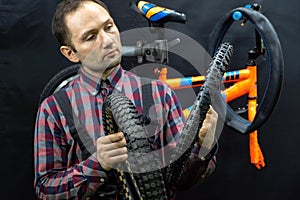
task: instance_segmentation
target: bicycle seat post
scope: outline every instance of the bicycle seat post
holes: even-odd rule
[[[131,8],[140,14],[147,19],[151,32],[155,31],[156,32],[158,33],[158,39],[163,39],[164,35],[164,31],[163,30],[167,22],[171,22],[186,23],[187,19],[185,14],[183,13],[177,12],[177,11],[162,7],[152,3],[145,1],[138,1],[135,3],[131,3]]]
[[[145,45],[140,43],[137,44],[137,49],[141,49],[142,55],[138,55],[138,60],[140,64],[145,61],[155,62],[164,64],[168,64],[168,42],[165,36],[165,25],[167,22],[171,22],[186,23],[186,15],[177,11],[162,7],[152,3],[145,1],[136,1],[135,3],[131,1],[131,8],[140,14],[147,19],[150,33],[155,34],[157,39],[153,42]]]

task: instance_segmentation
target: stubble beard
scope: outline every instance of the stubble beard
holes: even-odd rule
[[[90,58],[86,57],[81,63],[83,67],[85,70],[86,71],[95,76],[95,75],[100,77],[107,76],[121,63],[121,54],[119,54],[114,57],[116,58],[106,59],[108,60],[96,61],[95,60],[94,61],[95,57],[90,55],[89,54]]]

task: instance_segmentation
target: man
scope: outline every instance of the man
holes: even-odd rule
[[[140,95],[136,95],[141,85],[141,80],[133,74],[122,69],[120,65],[121,59],[121,44],[118,30],[105,5],[100,0],[64,0],[58,6],[53,19],[52,29],[54,34],[61,45],[60,50],[65,57],[75,63],[81,63],[80,76],[67,85],[64,90],[71,103],[74,115],[78,119],[94,142],[97,151],[84,160],[78,144],[71,135],[66,119],[53,95],[44,100],[38,111],[36,123],[34,144],[35,158],[35,180],[34,185],[38,199],[80,199],[91,196],[107,184],[110,180],[110,172],[115,165],[128,159],[128,150],[126,146],[126,141],[122,132],[109,135],[105,135],[104,127],[102,119],[102,108],[104,100],[110,93],[115,92],[121,93],[133,101],[138,111],[142,112]],[[184,125],[184,117],[179,103],[173,91],[164,83],[157,81],[151,81],[153,92],[152,96],[157,104],[161,105],[159,112],[167,113],[163,130],[157,134],[153,145],[158,149],[163,147],[161,138],[167,138],[167,142],[178,137]],[[217,120],[217,113],[211,108],[206,117],[204,124],[199,133],[199,142],[196,149],[201,145],[208,149],[212,149]],[[194,156],[194,162],[203,163],[201,173],[185,170],[187,174],[190,173],[198,177],[200,181],[214,170],[214,159],[207,162],[202,162],[199,155]],[[174,198],[170,191],[169,198]],[[204,141],[204,137],[209,138]]]

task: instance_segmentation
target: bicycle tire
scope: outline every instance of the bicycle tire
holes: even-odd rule
[[[253,122],[247,120],[239,115],[226,103],[226,125],[238,131],[243,134],[251,133],[261,127],[265,123],[272,113],[278,103],[283,83],[284,65],[282,50],[280,42],[277,34],[273,26],[269,20],[261,13],[257,11],[243,7],[239,7],[227,12],[225,16],[218,21],[211,32],[209,41],[208,52],[213,55],[222,41],[226,33],[235,20],[232,18],[233,12],[241,12],[244,17],[253,24],[260,35],[263,41],[267,51],[270,64],[267,86],[256,112]]]
[[[158,166],[162,166],[159,158],[153,156],[151,147],[149,142],[147,138],[147,134],[141,122],[136,108],[132,102],[128,98],[121,94],[113,93],[106,98],[103,107],[103,120],[104,126],[108,128],[106,134],[113,134],[118,129],[124,133],[127,143],[128,152],[130,152],[128,160],[130,160],[130,165],[134,165],[142,170],[137,173],[133,173],[139,189],[142,198],[138,197],[132,199],[157,200],[166,200],[167,198],[166,186],[164,182],[164,178],[162,170],[155,170]],[[119,127],[111,127],[112,124]],[[128,180],[131,182],[133,180]]]
[[[54,93],[59,89],[64,86],[67,82],[76,77],[77,74],[80,67],[80,64],[74,64],[76,65],[72,65],[60,71],[51,78],[42,91],[40,95],[39,104],[39,105],[48,97]]]

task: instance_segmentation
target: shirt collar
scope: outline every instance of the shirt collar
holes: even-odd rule
[[[89,74],[81,68],[80,69],[79,73],[81,76],[81,80],[83,85],[93,96],[97,95],[102,86],[103,79],[102,81],[101,78],[96,77]],[[124,73],[124,71],[120,65],[118,65],[107,78],[105,82],[111,85],[113,89],[115,89],[119,92],[121,92],[122,88],[121,83],[123,81],[120,81],[123,73]]]

